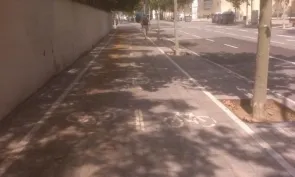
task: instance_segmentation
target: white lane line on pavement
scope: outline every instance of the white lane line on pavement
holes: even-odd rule
[[[116,35],[117,31],[115,31],[115,32],[108,40],[103,47],[101,47],[97,53],[96,57],[93,57],[93,58],[86,66],[76,77],[73,81],[64,91],[52,105],[35,125],[19,142],[16,147],[17,148],[12,151],[19,153],[20,154],[26,149],[28,144],[31,140],[34,135],[42,126],[52,115],[55,111],[59,107],[66,97],[79,81],[85,74],[94,63],[96,59],[101,53],[104,48],[108,45],[115,35]],[[13,159],[8,159],[7,158],[8,162],[4,162],[7,160],[5,160],[1,163],[4,164],[4,168],[2,165],[0,171],[0,176],[2,176],[8,168],[12,165],[13,161]]]
[[[239,36],[237,34],[231,33],[223,33],[225,34],[233,36]]]
[[[256,39],[258,38],[247,36],[240,36],[242,37],[252,39]]]
[[[195,40],[197,38],[180,38],[182,37],[178,38],[180,40]]]
[[[239,47],[237,47],[232,45],[226,44],[223,45],[233,48],[235,48],[235,49]]]
[[[236,116],[226,107],[209,92],[204,90],[202,90],[208,97],[226,113],[233,121],[237,124],[250,136],[265,150],[285,169],[291,176],[295,177],[295,168],[290,164],[278,153],[265,141],[257,134],[245,123],[242,121]],[[189,74],[176,63],[174,62],[172,58],[159,49],[159,48],[149,37],[149,39],[158,50],[165,55],[168,60],[175,66],[185,75],[191,80],[197,84],[198,84],[196,80],[192,78]],[[199,56],[201,56],[195,52],[193,52]]]
[[[247,30],[241,29],[238,30],[240,31],[247,32]]]
[[[160,52],[166,56],[166,58],[168,58],[175,67],[176,67],[184,73],[182,74],[184,74],[189,78],[194,80],[195,79],[191,78],[189,74],[185,71],[177,64],[167,55],[164,51],[153,42],[151,38],[148,37],[149,41],[151,41],[151,42]]]
[[[181,32],[185,34],[190,35],[196,38],[200,39],[201,37],[196,35],[185,32],[186,31],[178,30]]]
[[[211,42],[216,42],[214,40],[210,39],[206,39],[208,38],[204,39]]]
[[[295,36],[283,35],[278,35],[276,36],[289,38],[294,38]]]
[[[275,41],[271,40],[271,43],[284,44],[286,43]]]
[[[288,63],[293,64],[291,65],[295,65],[295,62],[290,61],[276,57],[272,56],[271,56],[268,58],[274,59]]]
[[[225,34],[223,31],[213,31],[215,32]]]
[[[291,42],[295,42],[295,40],[293,39],[286,39],[286,40]]]
[[[143,117],[142,111],[140,109],[136,109],[134,112],[135,118],[135,125],[137,130],[140,131],[144,131],[145,129]]]

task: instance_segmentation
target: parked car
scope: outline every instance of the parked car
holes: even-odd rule
[[[292,25],[292,27],[295,27],[295,16],[294,17],[290,17],[289,20],[289,21]]]
[[[231,11],[226,11],[228,12],[224,12],[222,13],[221,24],[230,24],[234,23],[235,15],[235,13]]]
[[[191,22],[192,20],[192,16],[190,15],[184,17],[185,22]]]
[[[217,15],[217,23],[220,24],[222,23],[222,14],[221,13]]]
[[[223,24],[230,24],[234,23],[235,16],[234,12],[230,11],[228,11],[221,13],[219,12],[212,15],[212,23]]]
[[[219,12],[212,14],[212,23],[218,23],[218,21],[219,21],[221,17],[221,13]]]

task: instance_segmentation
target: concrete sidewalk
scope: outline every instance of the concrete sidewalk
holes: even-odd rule
[[[170,55],[171,49],[151,36],[150,40],[146,40],[135,25],[123,24],[101,42],[95,49],[75,63],[72,67],[53,80],[13,113],[0,123],[0,140],[1,152],[0,176],[27,177],[37,176],[72,177],[90,177],[94,176],[123,177],[144,177],[148,176],[159,177],[206,177],[211,176],[222,177],[226,176],[265,177],[292,176],[292,168],[288,166],[281,167],[283,160],[275,160],[269,153],[269,149],[261,147],[255,138],[259,136],[241,128],[241,122],[230,117],[215,98],[208,92],[204,91],[198,81],[193,79],[178,63],[194,59],[194,63],[190,65],[191,69],[201,69],[208,68],[208,73],[213,72],[212,67],[201,60],[192,56],[182,56],[178,57]]]

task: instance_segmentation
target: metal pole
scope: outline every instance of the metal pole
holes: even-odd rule
[[[253,10],[253,0],[251,0],[251,11],[250,9],[251,22],[254,21],[251,19],[253,19],[252,15],[254,14],[252,14]]]
[[[158,32],[157,31],[158,35],[158,40],[160,40],[160,7],[158,4],[157,16],[157,20]]]
[[[149,20],[151,20],[151,8],[149,3]]]
[[[145,16],[146,10],[146,0],[144,0],[144,7],[143,12]]]
[[[245,24],[248,25],[248,21],[249,17],[247,16],[249,16],[248,12],[248,8],[249,4],[248,0],[246,2],[246,17],[245,21],[246,19]]]
[[[174,0],[174,27],[175,43],[175,55],[179,55],[179,44],[178,40],[177,27],[177,21],[178,13],[177,0]]]

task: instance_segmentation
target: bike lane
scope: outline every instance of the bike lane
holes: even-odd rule
[[[250,136],[246,134],[213,102],[208,98],[199,85],[193,82],[148,40],[144,40],[144,35],[131,25],[119,25],[116,33],[112,33],[109,38],[86,56],[96,60],[89,60],[90,64],[79,65],[69,69],[69,73],[81,72],[73,77],[70,86],[64,82],[68,79],[59,79],[55,84],[62,92],[53,97],[57,99],[48,100],[46,104],[52,105],[45,108],[44,115],[34,112],[36,104],[31,103],[25,109],[32,112],[25,114],[21,112],[17,115],[23,119],[34,117],[30,125],[24,129],[19,120],[6,125],[7,129],[1,137],[2,153],[3,159],[1,163],[2,176],[40,176],[75,177],[106,176],[115,177],[119,176],[138,177],[151,176],[155,177],[218,176],[264,176],[291,176],[263,150],[257,144]],[[169,48],[160,45],[161,50],[166,50],[169,54]],[[189,55],[178,59],[191,59]],[[24,136],[13,137],[17,133]],[[38,104],[42,103],[41,99]]]

